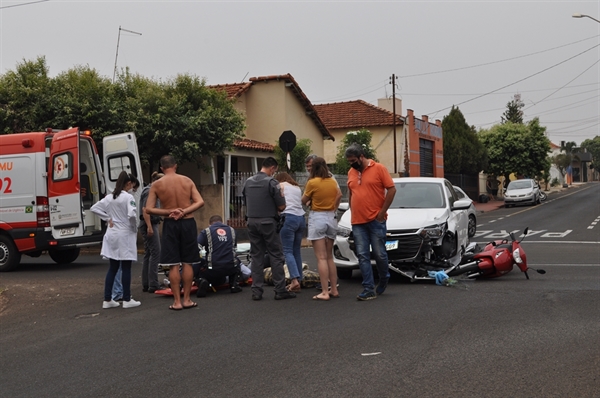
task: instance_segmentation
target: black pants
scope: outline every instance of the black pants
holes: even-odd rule
[[[234,264],[230,265],[220,266],[213,266],[212,269],[208,268],[206,264],[202,263],[203,264],[194,264],[194,277],[206,279],[212,286],[219,286],[225,284],[226,280],[226,277],[237,278],[240,268]]]

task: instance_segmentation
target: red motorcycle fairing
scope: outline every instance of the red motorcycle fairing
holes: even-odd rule
[[[513,267],[513,262],[511,252],[513,246],[505,241],[495,241],[486,245],[483,251],[476,254],[473,258],[473,260],[479,261],[480,277],[492,278],[501,276],[511,271]]]

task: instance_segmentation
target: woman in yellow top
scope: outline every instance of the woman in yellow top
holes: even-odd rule
[[[336,181],[331,175],[323,158],[318,157],[313,160],[311,172],[302,199],[302,203],[310,207],[308,223],[308,238],[312,243],[314,251],[318,261],[318,271],[323,289],[321,293],[313,297],[314,300],[321,300],[328,301],[330,297],[339,298],[337,287],[337,274],[335,265],[333,261],[333,245],[337,231],[337,221],[335,216],[342,194]],[[331,282],[331,291],[327,291],[328,282]]]

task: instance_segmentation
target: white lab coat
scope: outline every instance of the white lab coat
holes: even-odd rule
[[[135,198],[126,191],[122,191],[115,200],[112,193],[108,195],[91,207],[91,211],[98,215],[104,221],[112,220],[113,226],[112,228],[107,225],[107,230],[104,236],[101,252],[101,256],[111,259],[118,260],[128,260],[137,261],[137,212]]]

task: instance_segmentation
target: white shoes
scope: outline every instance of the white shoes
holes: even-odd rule
[[[137,301],[132,298],[128,301],[123,301],[123,308],[131,308],[136,307],[141,305],[141,301]],[[117,304],[118,306],[118,303]]]
[[[120,305],[119,303],[113,300],[109,300],[111,301],[103,301],[103,305],[102,307],[103,309],[107,309],[117,307],[121,306]]]

